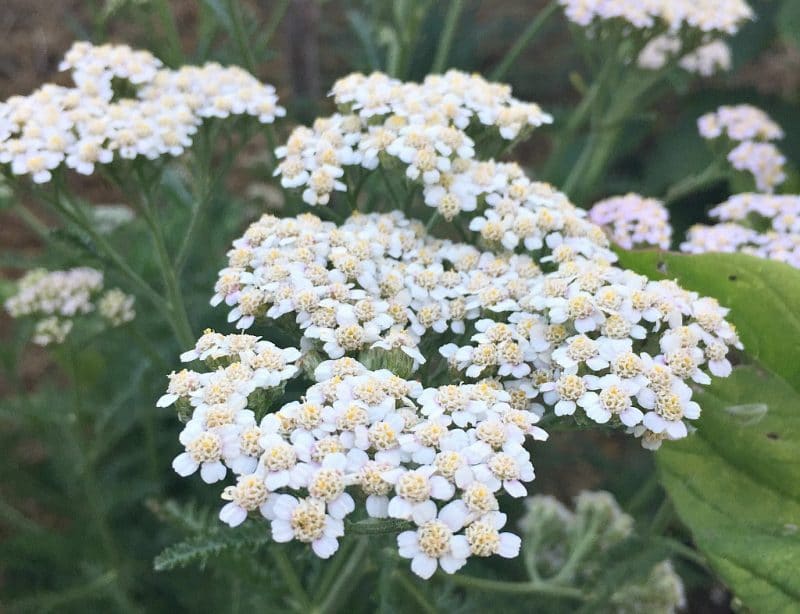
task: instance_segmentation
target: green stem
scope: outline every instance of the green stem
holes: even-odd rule
[[[303,588],[299,578],[296,573],[284,550],[279,544],[269,549],[276,567],[290,592],[298,602],[300,606],[304,611],[310,609],[311,602],[307,594]]]
[[[343,540],[339,550],[333,558],[327,565],[327,568],[318,585],[314,590],[314,593],[320,595],[327,595],[334,581],[338,576],[343,566],[349,559],[354,544],[354,540]]]
[[[673,539],[668,539],[668,538],[661,541],[659,539],[659,543],[663,543],[677,555],[696,564],[704,569],[708,569],[708,563],[701,553],[686,545]]]
[[[439,611],[435,605],[431,604],[425,595],[421,592],[407,573],[396,570],[392,574],[392,576],[402,588],[404,592],[408,594],[415,600],[421,611],[427,614],[437,614]]]
[[[450,581],[461,586],[481,591],[523,595],[530,594],[538,594],[580,600],[586,600],[586,596],[580,589],[567,586],[560,586],[546,581],[540,582],[509,582],[479,578],[458,574],[447,577]]]
[[[647,479],[638,489],[630,499],[625,507],[626,511],[632,514],[643,507],[658,490],[659,482],[657,474],[653,473]]]
[[[262,44],[264,47],[268,47],[269,43],[277,30],[287,10],[291,0],[279,0],[273,11],[268,24],[264,31],[262,40]]]
[[[554,150],[550,156],[543,172],[544,177],[549,178],[558,167],[564,156],[576,133],[584,126],[606,80],[614,66],[613,57],[608,57],[579,104],[571,113],[563,131],[557,135]]]
[[[252,73],[255,71],[255,60],[247,40],[242,19],[241,8],[239,0],[227,0],[228,13],[233,27],[233,34],[242,61],[243,67]]]
[[[169,5],[168,0],[154,0],[153,4],[158,15],[159,20],[165,31],[164,32],[168,48],[169,62],[174,68],[183,63],[183,54],[180,37],[173,13]]]
[[[667,205],[671,204],[679,200],[711,185],[725,178],[728,175],[718,162],[714,162],[700,173],[683,179],[670,187],[662,200]]]
[[[74,465],[77,469],[84,500],[91,520],[90,524],[96,531],[107,560],[107,564],[116,575],[116,580],[113,585],[112,595],[121,611],[128,612],[136,612],[137,608],[127,595],[126,582],[122,575],[120,550],[116,543],[102,503],[106,500],[98,486],[99,482],[91,462],[85,454],[86,446],[82,440],[78,426],[83,404],[81,393],[82,387],[78,379],[76,353],[75,349],[67,345],[67,355],[64,360],[68,365],[74,393],[73,406],[73,414],[65,416],[62,425],[62,432],[74,461]]]
[[[452,44],[457,24],[464,7],[464,0],[450,0],[449,7],[445,19],[444,25],[431,69],[431,73],[441,73],[446,67]]]
[[[553,0],[543,9],[539,13],[535,18],[522,33],[512,47],[506,54],[500,63],[490,75],[491,81],[497,81],[503,78],[516,60],[530,43],[549,18],[558,8],[558,2]]]
[[[137,273],[130,267],[120,253],[99,233],[94,229],[92,224],[79,202],[75,201],[71,202],[73,210],[68,212],[56,196],[55,206],[84,231],[88,234],[97,247],[133,284],[153,305],[159,308],[163,305],[163,298]]]
[[[161,270],[167,294],[172,323],[179,341],[185,349],[191,347],[195,344],[195,337],[192,332],[176,273],[167,251],[164,237],[159,224],[155,224],[152,226],[157,256]]]
[[[42,222],[30,211],[23,205],[20,205],[14,208],[15,212],[30,229],[44,242],[49,242],[50,238],[50,230],[48,226]]]
[[[425,227],[425,231],[429,233],[438,221],[440,215],[438,211],[434,211],[427,223]]]
[[[605,127],[590,134],[578,160],[562,186],[562,190],[579,206],[583,205],[583,200],[592,194],[600,176],[605,170],[610,159],[610,155],[617,142],[619,127]]]
[[[312,611],[316,614],[327,614],[340,611],[341,604],[351,592],[357,588],[357,578],[364,570],[364,559],[367,553],[369,545],[368,537],[361,537],[358,541],[349,558],[338,577],[331,587],[330,591],[325,595],[322,602]]]
[[[665,497],[653,518],[649,529],[650,535],[662,535],[673,519],[674,513],[674,509],[671,501],[669,497]]]
[[[578,567],[595,543],[601,519],[598,515],[589,520],[589,524],[585,531],[572,549],[565,563],[561,568],[556,575],[548,580],[559,585],[573,580]]]

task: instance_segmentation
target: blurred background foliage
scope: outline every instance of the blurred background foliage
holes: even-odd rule
[[[21,612],[162,611],[236,612],[273,606],[281,592],[258,534],[238,535],[234,549],[217,532],[216,499],[196,481],[178,479],[168,466],[178,447],[174,415],[153,408],[180,350],[166,324],[148,316],[140,303],[140,316],[128,327],[100,337],[87,336],[55,355],[29,346],[29,331],[0,317],[0,449],[0,610]],[[0,19],[0,100],[58,79],[57,62],[73,40],[112,41],[150,49],[171,66],[215,60],[241,65],[275,86],[290,115],[278,128],[280,138],[294,125],[332,111],[325,94],[335,79],[351,71],[384,70],[404,79],[420,79],[433,69],[456,68],[492,75],[513,43],[547,4],[537,0],[476,1],[399,0],[392,2],[293,0],[237,2],[233,0],[5,0]],[[733,38],[734,70],[710,79],[672,82],[625,130],[611,165],[582,206],[604,196],[633,190],[648,196],[663,196],[675,182],[704,168],[712,158],[696,131],[696,117],[724,103],[752,103],[766,110],[787,132],[781,147],[795,169],[800,158],[800,1],[750,0],[759,18]],[[535,494],[551,494],[566,502],[583,489],[610,490],[646,533],[657,521],[677,540],[689,541],[653,475],[653,458],[626,437],[603,433],[554,432],[550,445],[537,448]],[[207,306],[212,284],[232,238],[264,210],[282,207],[282,194],[271,185],[265,136],[257,134],[228,175],[226,187],[216,193],[180,280],[196,334],[206,327],[227,330],[223,313]],[[556,11],[503,75],[519,98],[537,102],[556,116],[555,127],[540,130],[513,155],[534,177],[547,159],[559,122],[578,101],[587,73],[562,16]],[[82,264],[109,270],[88,237],[57,230],[49,249],[8,210],[17,203],[0,193],[0,265],[7,280],[39,265],[61,268]],[[424,588],[438,609],[532,611],[531,602],[521,597],[469,594],[435,580]],[[730,596],[700,562],[681,559],[675,564],[687,587],[691,612],[728,612]],[[178,244],[192,205],[186,169],[177,163],[165,179],[167,199],[162,216],[169,236]],[[737,187],[720,182],[670,205],[676,238]],[[108,231],[115,244],[126,245],[132,266],[148,278],[158,275],[153,252],[147,248],[145,224],[136,221]],[[358,611],[411,611],[416,607],[400,585],[379,603],[366,586],[377,586],[395,571],[367,568]],[[198,535],[214,537],[222,555],[206,559],[201,552],[161,560],[154,571],[153,560],[165,547]],[[99,180],[74,178],[76,191],[93,204],[120,202],[121,196]],[[288,551],[311,583],[325,571],[298,548]],[[486,574],[512,579],[523,577],[519,562],[493,562]],[[565,604],[531,596],[544,611],[561,611]],[[453,37],[448,58],[436,57],[442,35]],[[793,175],[784,190],[797,193],[800,177]],[[448,18],[455,3],[462,9],[455,23]],[[125,283],[107,272],[113,286]],[[0,299],[9,285],[2,281]]]

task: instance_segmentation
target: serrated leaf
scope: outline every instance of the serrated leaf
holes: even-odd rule
[[[269,536],[266,526],[260,523],[252,523],[236,529],[220,528],[192,537],[172,545],[163,550],[154,560],[154,570],[163,571],[195,564],[204,566],[210,558],[227,552],[236,551],[246,548],[253,549],[269,542]]]

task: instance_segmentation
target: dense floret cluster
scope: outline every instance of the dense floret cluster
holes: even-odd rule
[[[147,51],[136,51],[125,45],[95,45],[78,41],[66,54],[59,68],[70,71],[75,87],[46,84],[27,96],[15,96],[0,104],[0,163],[9,165],[14,175],[29,175],[35,183],[51,182],[53,171],[63,164],[81,174],[91,175],[98,164],[104,165],[116,160],[180,155],[191,145],[194,134],[206,118],[246,115],[255,117],[262,123],[271,123],[286,112],[278,105],[274,87],[259,82],[243,69],[211,63],[200,66],[184,66],[176,70],[164,68],[159,60]]]
[[[637,61],[639,67],[646,70],[659,70],[668,66],[677,59],[677,65],[687,72],[705,77],[709,77],[717,73],[726,71],[731,68],[732,61],[731,50],[728,44],[722,40],[715,40],[701,45],[688,53],[683,54],[683,43],[679,37],[673,33],[667,33],[651,39],[640,52]]]
[[[681,250],[690,253],[719,252],[740,252],[785,262],[800,269],[800,196],[744,193],[734,196],[711,210],[708,215],[721,221],[715,225],[696,225],[689,229],[686,241],[681,244]]]
[[[537,424],[542,416],[608,425],[634,434],[648,449],[687,435],[690,422],[701,413],[689,384],[709,384],[711,375],[729,375],[728,350],[741,345],[721,306],[667,281],[656,282],[617,267],[604,232],[550,185],[530,181],[516,164],[478,159],[476,143],[509,142],[550,118],[536,106],[514,100],[507,87],[454,72],[406,85],[380,74],[349,76],[332,89],[341,113],[295,130],[278,153],[283,187],[302,191],[302,200],[322,214],[349,206],[351,215],[338,224],[308,213],[282,218],[266,214],[234,241],[211,303],[226,306],[237,329],[262,330],[297,347],[283,350],[256,336],[205,334],[183,360],[204,360],[212,371],[174,373],[162,405],[174,404],[189,421],[180,437],[186,451],[175,459],[175,470],[185,476],[199,469],[205,482],[217,482],[233,471],[238,483],[225,489],[221,519],[235,526],[256,510],[270,521],[276,541],[306,541],[320,557],[331,556],[348,524],[366,516],[407,521],[413,527],[398,536],[399,553],[421,577],[458,570],[469,556],[516,556],[520,538],[502,530],[501,494],[522,497],[535,473],[525,441],[547,439]],[[406,203],[395,202],[390,213],[359,213],[357,184],[372,170],[402,184]],[[436,208],[427,227],[406,215],[418,200]],[[430,234],[438,219],[440,230],[463,232],[463,243]],[[356,509],[354,489],[365,496],[365,509]]]
[[[133,306],[134,298],[115,288],[104,291],[103,272],[87,267],[80,267],[62,271],[49,271],[38,269],[28,273],[17,282],[16,293],[5,302],[6,311],[14,318],[29,317],[35,320],[33,343],[44,346],[64,342],[71,331],[76,320],[97,311],[106,324],[113,327],[127,323],[135,317]]]
[[[609,234],[612,241],[621,247],[628,249],[647,247],[657,247],[661,249],[669,249],[671,243],[672,231],[669,221],[669,213],[663,204],[656,199],[643,197],[637,194],[630,193],[626,195],[608,198],[594,204],[589,212],[589,219],[596,224],[605,228]]]
[[[692,29],[707,33],[714,32],[732,34],[737,32],[742,23],[753,18],[753,11],[746,1],[742,0],[559,0],[568,19],[582,26],[589,26],[597,21],[620,20],[637,29],[653,29],[665,27],[669,31],[678,32],[684,29]]]
[[[711,140],[726,139],[731,148],[727,156],[728,161],[735,169],[752,175],[758,191],[770,193],[787,178],[784,169],[786,158],[771,141],[783,138],[783,130],[763,111],[750,105],[722,106],[717,111],[703,115],[698,120],[698,129],[704,139]]]
[[[508,86],[488,82],[477,76],[451,71],[443,75],[428,76],[423,83],[404,83],[380,73],[367,76],[357,73],[336,82],[331,92],[340,112],[330,117],[316,120],[313,127],[298,127],[276,153],[282,160],[276,171],[284,188],[302,188],[302,199],[310,205],[327,204],[334,192],[349,191],[344,177],[346,169],[370,171],[382,165],[390,169],[400,168],[409,180],[422,186],[424,202],[437,210],[449,220],[462,211],[475,211],[478,197],[504,182],[503,172],[497,172],[493,165],[481,166],[475,162],[476,139],[510,144],[525,137],[534,128],[553,120],[536,105],[515,100]]]

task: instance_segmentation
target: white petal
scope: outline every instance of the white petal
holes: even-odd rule
[[[328,504],[328,511],[331,516],[336,519],[341,519],[353,511],[355,507],[354,501],[350,495],[346,493],[344,493]]]
[[[329,537],[322,537],[312,542],[312,550],[321,558],[326,559],[333,555],[338,550],[338,542],[335,538]]]
[[[467,563],[465,558],[458,558],[454,556],[448,555],[443,555],[439,560],[439,564],[444,571],[449,574],[453,574]]]
[[[436,518],[437,510],[436,504],[433,501],[429,500],[424,502],[413,505],[412,518],[416,524],[421,525]]]
[[[220,520],[226,523],[231,527],[235,527],[241,524],[247,517],[247,511],[235,503],[231,502],[221,508],[219,515]]]
[[[415,574],[424,579],[429,579],[435,572],[437,568],[437,560],[424,554],[419,554],[412,559],[411,569]]]
[[[197,471],[199,464],[193,460],[189,453],[182,453],[173,460],[172,467],[181,477],[186,477]]]
[[[459,531],[464,525],[468,515],[468,510],[466,505],[463,500],[458,499],[449,503],[442,508],[439,513],[439,519],[450,528],[454,532]]]
[[[202,463],[200,469],[201,477],[205,483],[211,484],[224,479],[227,471],[225,465],[219,461],[209,463]]]
[[[275,542],[282,543],[291,541],[294,537],[294,533],[288,520],[278,519],[271,521],[272,537]]]
[[[504,488],[509,495],[516,498],[524,497],[527,493],[525,486],[518,480],[507,480],[503,482]]]
[[[384,496],[371,495],[366,498],[366,508],[369,516],[375,518],[386,518],[388,515],[388,498]]]
[[[272,508],[273,513],[277,519],[285,520],[289,520],[293,511],[298,504],[298,500],[290,495],[280,495],[276,500],[273,509]]]
[[[500,534],[500,541],[497,553],[500,556],[506,558],[515,558],[519,553],[521,545],[521,540],[519,536],[506,532]]]
[[[388,516],[395,518],[407,520],[411,518],[412,512],[412,505],[406,500],[398,496],[394,496],[389,502],[387,509]]]

